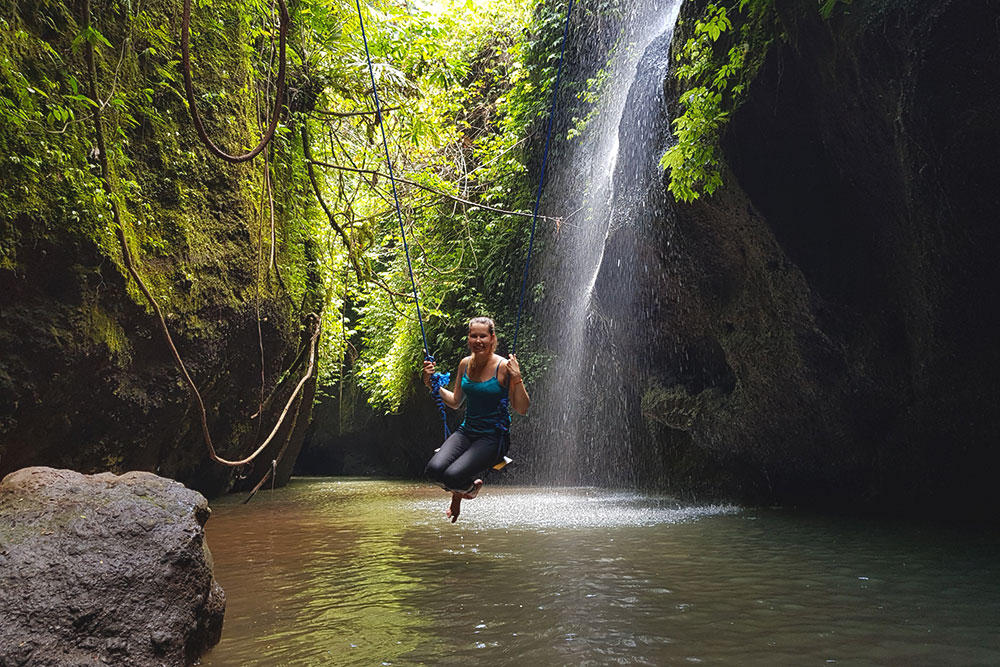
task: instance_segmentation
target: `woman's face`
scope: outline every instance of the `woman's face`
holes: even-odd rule
[[[468,345],[470,350],[475,354],[483,353],[492,351],[495,335],[490,333],[488,324],[482,323],[472,323],[469,328],[468,339]]]

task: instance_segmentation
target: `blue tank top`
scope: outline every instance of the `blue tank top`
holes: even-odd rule
[[[499,362],[495,375],[487,380],[480,382],[471,381],[464,371],[461,378],[461,385],[466,401],[466,416],[460,427],[466,433],[482,434],[495,432],[497,423],[500,418],[499,404],[501,399],[507,397],[507,390],[498,381]],[[503,424],[509,427],[509,416]]]

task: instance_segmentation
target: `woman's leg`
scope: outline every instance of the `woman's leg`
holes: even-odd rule
[[[441,475],[441,482],[447,489],[461,493],[468,494],[479,490],[474,483],[482,474],[486,470],[496,463],[498,455],[498,440],[499,434],[492,433],[483,435],[470,435],[462,434],[470,441],[468,445],[443,471]]]
[[[472,443],[472,439],[466,434],[461,431],[454,431],[437,452],[432,456],[425,469],[425,473],[430,480],[448,490],[452,490],[445,483],[445,472],[469,447]]]

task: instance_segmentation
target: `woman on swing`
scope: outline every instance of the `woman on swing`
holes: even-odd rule
[[[487,317],[476,317],[469,321],[468,346],[471,354],[459,361],[454,392],[441,386],[440,394],[446,406],[457,410],[463,401],[467,401],[466,416],[459,428],[448,438],[427,464],[426,473],[430,479],[452,493],[451,505],[446,514],[454,524],[460,513],[461,499],[474,499],[483,485],[481,475],[499,461],[506,452],[506,430],[509,426],[509,416],[501,415],[500,400],[507,397],[511,407],[520,414],[526,414],[530,400],[523,384],[519,364],[514,353],[508,359],[496,354],[497,340],[494,321]],[[423,381],[429,388],[436,364],[425,360],[423,367]]]

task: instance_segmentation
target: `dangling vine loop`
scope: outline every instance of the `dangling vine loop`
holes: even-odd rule
[[[280,18],[279,31],[279,69],[276,84],[276,93],[269,126],[257,146],[247,153],[239,155],[228,154],[216,145],[208,135],[199,113],[195,97],[191,71],[190,54],[190,21],[192,0],[184,0],[181,36],[182,66],[186,97],[193,123],[201,140],[212,154],[219,158],[232,163],[239,163],[251,160],[262,151],[273,137],[279,120],[285,89],[286,59],[286,45],[288,28],[290,20],[285,0],[277,0]]]

